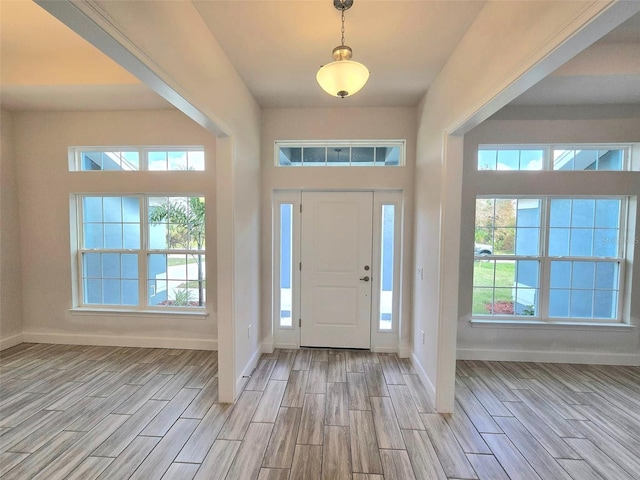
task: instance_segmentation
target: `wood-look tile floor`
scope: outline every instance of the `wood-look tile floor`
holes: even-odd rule
[[[640,368],[500,362],[458,361],[455,415],[436,415],[423,387],[408,361],[393,356],[366,352],[314,350],[280,351],[263,356],[235,406],[217,404],[217,353],[179,350],[23,344],[0,353],[0,478],[10,480],[42,479],[237,480],[329,480],[534,479],[613,480],[640,479]]]

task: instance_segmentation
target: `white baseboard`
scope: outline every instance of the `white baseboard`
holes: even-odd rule
[[[589,364],[640,366],[640,354],[607,353],[605,352],[568,352],[550,351],[516,350],[477,349],[457,348],[457,359],[462,360],[510,361],[550,363],[564,363]]]
[[[436,394],[435,388],[422,365],[414,353],[411,357],[414,369],[416,370],[432,402],[435,402]]]
[[[7,349],[25,342],[23,334],[19,334],[0,339],[0,351]]]
[[[79,345],[87,345],[129,347],[154,348],[167,348],[197,350],[218,350],[218,345],[217,340],[213,339],[146,337],[105,335],[66,334],[33,332],[25,332],[22,336],[24,342]]]
[[[371,351],[377,353],[397,353],[398,351],[396,347],[373,347],[372,346]]]
[[[261,349],[257,349],[247,363],[244,368],[240,377],[236,379],[236,399],[238,398],[249,379],[253,371],[256,367],[260,358],[261,354]]]
[[[273,353],[274,349],[274,345],[272,341],[268,341],[270,342],[263,342],[261,343],[261,347],[260,349],[261,353],[269,354]]]
[[[413,354],[413,352],[410,346],[408,345],[400,345],[398,348],[398,357],[401,358],[411,358]]]
[[[296,350],[300,348],[297,344],[278,343],[273,345],[273,348],[292,350]],[[266,353],[272,353],[270,352],[263,352]]]

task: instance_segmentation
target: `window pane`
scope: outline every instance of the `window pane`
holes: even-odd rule
[[[524,170],[537,171],[542,170],[544,166],[544,150],[520,150],[520,170]]]
[[[122,224],[118,223],[119,224],[104,224],[104,228],[105,248],[110,249],[119,249],[123,248],[123,228]]]
[[[569,247],[570,229],[566,228],[549,228],[549,246],[548,250],[550,256],[565,256],[569,255]]]
[[[138,305],[137,254],[102,253],[83,253],[82,257],[83,273],[83,303],[99,305]],[[125,282],[124,278],[129,278]]]
[[[89,223],[84,224],[84,248],[88,249],[103,248],[104,246],[104,241],[103,237],[104,235],[103,224]]]
[[[148,170],[153,171],[167,171],[167,152],[148,152]]]
[[[195,171],[205,171],[205,160],[204,151],[188,151],[188,169]]]
[[[496,150],[478,150],[478,170],[496,170],[496,166],[497,152]]]
[[[375,149],[372,147],[353,147],[351,150],[351,160],[352,164],[357,164],[357,166],[374,166],[375,162]]]
[[[570,248],[570,255],[575,256],[592,256],[593,234],[593,230],[589,229],[571,229]]]
[[[400,147],[396,146],[390,147],[376,147],[376,157],[375,162],[376,166],[398,166],[400,163],[400,158],[401,152]]]
[[[382,218],[381,247],[381,263],[380,268],[381,274],[380,297],[380,309],[379,330],[391,330],[393,327],[393,298],[394,288],[393,281],[395,222],[395,205],[383,205],[381,214]]]
[[[326,162],[326,148],[322,147],[304,147],[303,150],[303,166],[324,166]]]
[[[618,295],[617,291],[609,291],[595,290],[594,309],[594,318],[614,319],[617,318],[617,311]]]
[[[596,276],[595,289],[601,289],[618,290],[619,264],[614,262],[598,262],[596,265]]]
[[[623,169],[624,163],[624,149],[619,149],[609,150],[605,149],[585,148],[587,149],[566,150],[558,149],[554,150],[554,170],[581,170],[585,171],[590,170],[611,170],[618,171]]]
[[[551,269],[550,284],[551,288],[570,288],[571,284],[571,262],[561,261],[551,261]]]
[[[301,165],[302,161],[302,148],[296,147],[281,147],[279,150],[279,166]]]
[[[617,150],[599,150],[598,155],[599,155],[598,164],[598,170],[604,170],[619,171],[623,170],[624,162],[623,163],[624,154],[624,150],[619,149]]]
[[[594,226],[595,212],[595,200],[591,199],[573,199],[573,206],[571,224],[572,227],[588,227],[590,228]]]
[[[595,280],[595,262],[573,262],[572,288],[577,289],[593,289]]]
[[[285,327],[292,327],[292,283],[293,271],[292,267],[293,257],[293,227],[292,223],[293,219],[293,204],[281,204],[280,207],[280,326]]]
[[[205,284],[205,256],[188,254],[149,254],[148,259],[148,276],[149,280],[148,297],[148,302],[150,306],[158,305],[172,307],[193,307],[204,306],[206,293]]]
[[[570,313],[570,317],[577,318],[593,318],[593,302],[594,292],[591,290],[571,290]]]
[[[519,170],[519,150],[499,150],[497,153],[497,170]]]
[[[183,171],[187,170],[187,152],[183,151],[169,151],[168,154],[168,170],[173,171]]]
[[[619,228],[621,200],[617,199],[597,199],[596,202],[595,226],[602,228]]]
[[[82,201],[83,207],[83,220],[88,223],[93,222],[103,222],[102,209],[102,197],[97,197],[85,196]]]
[[[558,317],[565,318],[569,317],[569,304],[571,295],[571,291],[567,289],[551,289],[549,295],[549,317]]]
[[[337,146],[335,147],[331,147],[327,149],[327,163],[331,166],[348,166],[350,163],[350,158],[351,154],[349,146]]]
[[[570,199],[551,199],[550,204],[551,209],[550,214],[550,227],[569,227],[571,224],[571,206],[572,204]]]

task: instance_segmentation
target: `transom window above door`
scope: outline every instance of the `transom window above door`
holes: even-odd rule
[[[370,141],[354,140],[347,141],[275,141],[275,165],[279,167],[294,167],[298,166],[309,167],[391,167],[404,166],[405,162],[404,154],[405,140],[374,140]]]

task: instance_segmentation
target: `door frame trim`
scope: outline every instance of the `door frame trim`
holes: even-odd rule
[[[392,330],[380,331],[379,326],[380,304],[380,276],[375,274],[372,285],[370,341],[371,351],[378,352],[399,353],[399,344],[404,325],[401,308],[404,291],[402,282],[404,217],[404,191],[397,189],[298,189],[294,190],[272,190],[272,292],[270,292],[272,307],[270,324],[273,341],[273,348],[300,349],[300,333],[299,322],[301,310],[301,297],[300,270],[297,268],[301,260],[301,218],[300,209],[302,192],[373,192],[373,216],[372,261],[379,264],[381,251],[381,205],[394,205],[396,209],[394,220],[394,269],[393,325]],[[281,204],[289,204],[293,205],[292,226],[293,254],[292,267],[292,327],[280,327],[280,208]]]

